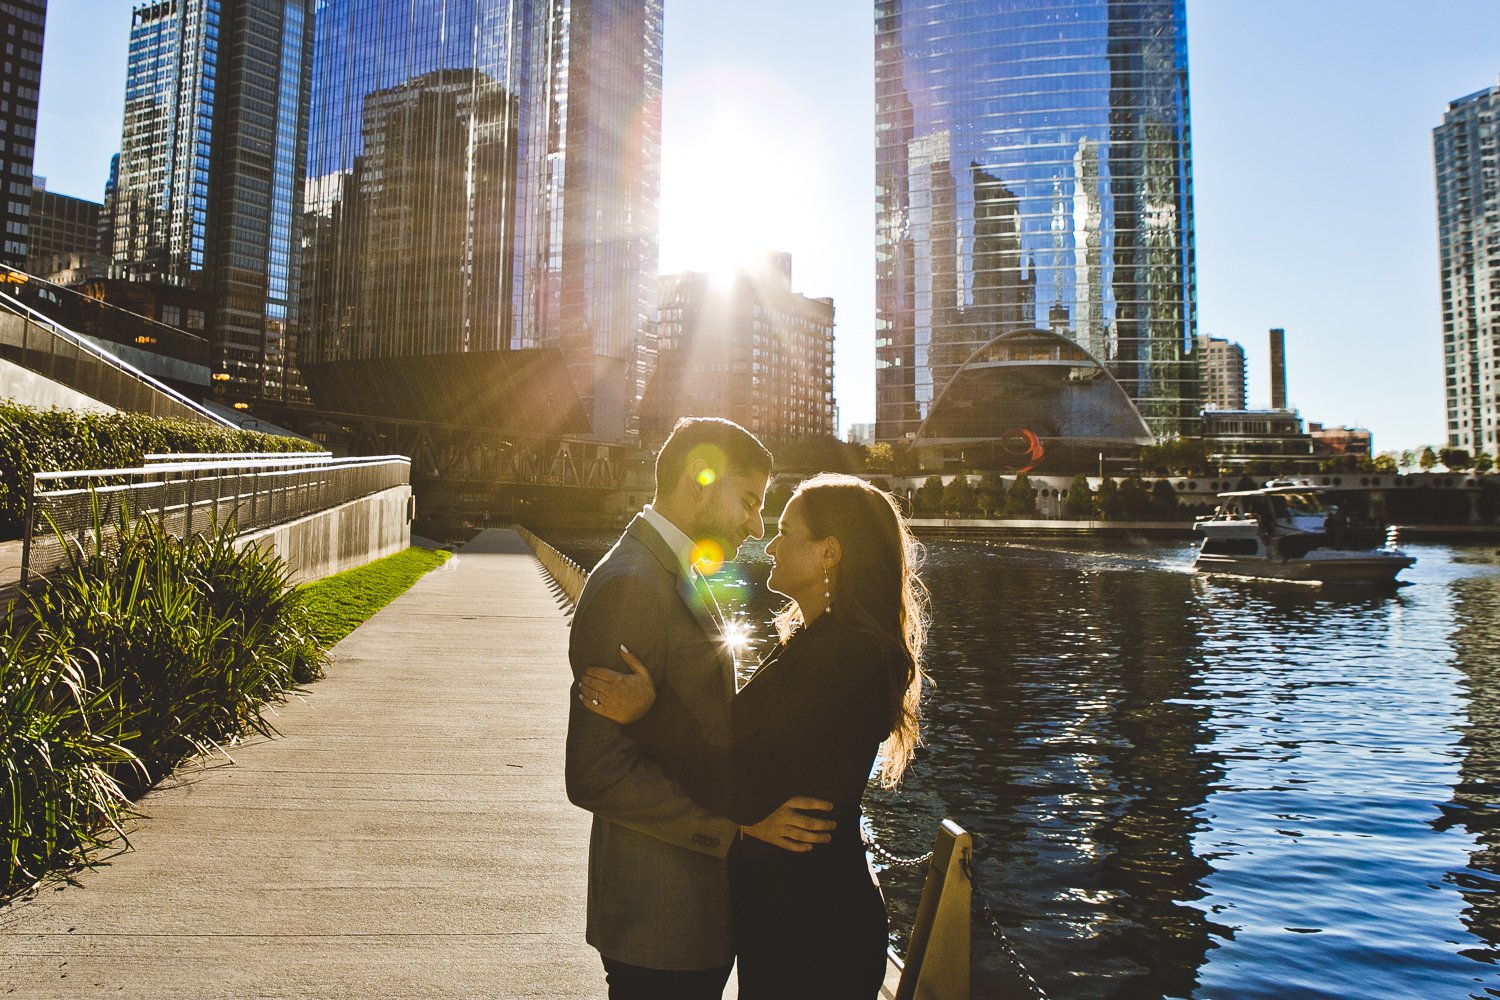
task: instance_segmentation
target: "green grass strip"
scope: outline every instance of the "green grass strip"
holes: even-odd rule
[[[304,600],[320,644],[326,649],[341,640],[410,587],[425,574],[446,562],[452,552],[412,547],[403,551],[307,585],[303,589]]]

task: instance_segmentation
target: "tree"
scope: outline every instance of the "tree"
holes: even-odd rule
[[[1449,471],[1465,471],[1473,466],[1474,460],[1470,453],[1467,449],[1444,447],[1438,453],[1439,462]]]
[[[943,501],[944,487],[941,476],[935,474],[928,477],[917,491],[915,498],[915,506],[918,513],[922,515],[940,514],[943,508]]]
[[[1482,474],[1487,473],[1493,470],[1495,466],[1495,461],[1493,457],[1483,450],[1479,450],[1474,457],[1474,472]]]
[[[1413,450],[1407,449],[1399,453],[1398,465],[1400,469],[1405,470],[1413,468],[1417,463],[1417,454]]]
[[[1070,483],[1063,507],[1063,514],[1065,518],[1073,520],[1091,520],[1095,514],[1093,492],[1089,486],[1087,476],[1079,473]]]
[[[1425,472],[1430,470],[1438,463],[1438,457],[1431,445],[1423,447],[1417,461],[1418,466]]]
[[[976,488],[976,503],[983,516],[990,517],[994,516],[1004,507],[1006,491],[1003,479],[996,473],[986,473],[981,478]]]
[[[1133,521],[1148,519],[1151,511],[1151,496],[1140,477],[1132,474],[1120,486],[1118,500],[1121,519]]]
[[[1400,460],[1397,452],[1391,451],[1384,451],[1375,456],[1372,465],[1373,471],[1380,473],[1394,473],[1398,471]]]
[[[786,471],[800,471],[810,475],[820,472],[832,472],[857,473],[865,470],[867,459],[867,448],[862,444],[842,441],[830,435],[766,442],[776,458],[777,468]]]
[[[875,472],[890,472],[895,466],[895,456],[894,449],[889,442],[878,442],[868,446],[865,462],[866,469]]]
[[[1182,516],[1177,492],[1169,480],[1162,479],[1155,482],[1149,493],[1149,512],[1152,519],[1167,520],[1175,520]]]
[[[1006,494],[1004,516],[1008,518],[1034,518],[1037,513],[1035,490],[1031,486],[1027,474],[1023,472],[1016,477]]]
[[[1200,438],[1174,437],[1166,439],[1156,444],[1143,447],[1138,456],[1140,465],[1158,475],[1180,474],[1185,475],[1207,474],[1212,467],[1207,444]]]
[[[1108,520],[1118,520],[1121,516],[1119,493],[1116,483],[1106,476],[1101,482],[1096,501],[1101,518]]]
[[[951,516],[970,516],[977,511],[975,492],[967,477],[961,474],[953,478],[944,490],[942,496],[942,509]]]

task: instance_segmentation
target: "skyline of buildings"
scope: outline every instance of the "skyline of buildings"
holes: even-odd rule
[[[983,310],[996,319],[996,326],[1008,325],[1014,312],[1031,308],[1038,317],[1043,310],[1037,302],[1037,286],[1044,278],[1044,268],[1023,259],[1019,206],[1020,194],[994,173],[972,163],[969,169],[969,185],[977,208],[973,254],[983,262],[998,262],[998,266],[980,268],[981,274],[990,275],[988,282],[972,281],[969,287],[980,292],[978,305],[973,310],[976,316]],[[1048,329],[1070,331],[1062,310],[1054,304],[1047,308]],[[638,390],[642,379],[639,372],[649,369],[649,349],[637,353],[633,368]],[[949,341],[938,343],[935,355],[941,362],[945,351],[952,355],[962,353],[959,346]],[[955,276],[955,295],[964,282]],[[1090,255],[1086,246],[1083,255],[1086,264]],[[1095,344],[1108,351],[1107,337],[1103,345]],[[942,153],[941,148],[936,148],[927,152]]]
[[[422,0],[399,8],[374,0],[326,0],[318,12],[306,212],[309,220],[305,354],[308,366],[473,351],[558,350],[595,435],[618,441],[630,432],[656,306],[662,19],[661,0]]]
[[[792,259],[788,253],[769,253],[760,262],[739,268],[732,276],[693,272],[661,276],[660,315],[654,372],[644,392],[641,417],[643,441],[662,441],[680,415],[696,413],[725,416],[772,442],[836,435],[833,386],[834,306],[832,299],[811,297],[792,291]]]
[[[1451,101],[1440,125],[1433,129],[1441,287],[1447,444],[1474,454],[1483,450],[1493,458],[1500,454],[1500,191],[1497,187],[1497,158],[1500,152],[1495,128],[1500,121],[1500,84]]]
[[[911,440],[962,361],[996,336],[1026,327],[1058,332],[1079,344],[1114,374],[1157,436],[1193,432],[1200,408],[1195,357],[1194,265],[1186,20],[1184,0],[1074,0],[1023,0],[992,11],[954,0],[876,0],[876,356],[877,439]]]

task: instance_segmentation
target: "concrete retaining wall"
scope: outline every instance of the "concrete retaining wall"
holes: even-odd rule
[[[11,361],[0,358],[0,398],[16,404],[45,410],[54,408],[84,412],[103,413],[117,412],[114,408]]]
[[[409,485],[401,485],[304,518],[240,537],[236,542],[237,547],[257,544],[279,555],[291,567],[293,583],[308,583],[403,550],[411,545],[411,490]]]

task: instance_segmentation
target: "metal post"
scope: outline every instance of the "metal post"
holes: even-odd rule
[[[30,563],[32,544],[32,539],[35,529],[35,509],[36,477],[34,472],[28,479],[26,502],[25,507],[23,545],[21,566],[19,582],[21,589],[25,589],[29,580]]]

